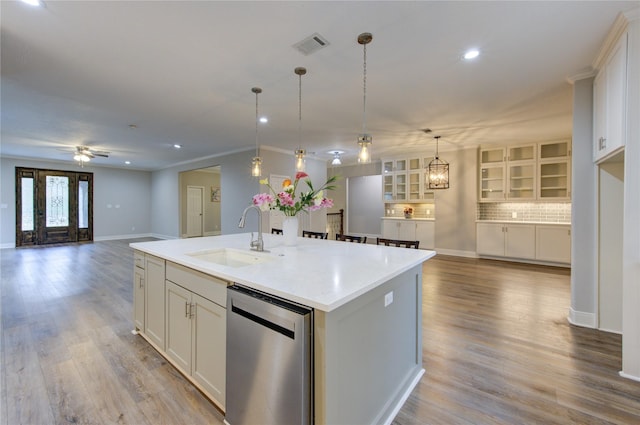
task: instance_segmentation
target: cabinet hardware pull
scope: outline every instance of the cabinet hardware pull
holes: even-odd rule
[[[192,303],[188,306],[190,306],[189,311],[189,317],[192,318],[194,317],[195,313],[195,304]]]
[[[187,302],[185,302],[185,317],[188,317],[188,309],[189,303]]]
[[[144,279],[140,279],[139,286],[139,288],[143,288],[144,286]]]

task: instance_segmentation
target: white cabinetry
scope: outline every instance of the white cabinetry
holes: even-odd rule
[[[147,338],[161,350],[165,350],[165,260],[145,253],[145,269],[144,296],[145,294],[144,311],[144,333]]]
[[[383,202],[429,202],[434,200],[434,191],[428,189],[428,185],[425,182],[425,167],[432,158],[410,157],[412,158],[392,159],[383,159],[382,164],[383,190]]]
[[[537,261],[547,263],[571,264],[571,242],[570,225],[552,224],[500,223],[477,223],[477,252],[478,256],[499,257]]]
[[[166,300],[166,328],[167,332],[166,355],[170,359],[219,405],[224,409],[225,403],[226,353],[226,282],[176,264],[167,263]]]
[[[482,149],[480,152],[480,190],[479,197],[480,201],[501,201],[506,199],[505,186],[506,182],[505,177],[505,169],[506,159],[505,148],[499,148]]]
[[[538,199],[543,200],[570,200],[571,196],[571,142],[568,140],[564,141],[539,143],[538,164],[538,175],[539,179],[538,190]]]
[[[551,225],[547,226],[543,225],[536,225],[536,260],[564,263],[571,263],[571,231],[570,226]]]
[[[435,221],[404,219],[382,219],[382,238],[416,241],[415,240],[419,241],[419,247],[425,249],[434,249],[434,245]]]
[[[625,145],[627,66],[627,36],[625,32],[618,41],[604,63],[594,81],[594,161],[598,162],[615,153]]]
[[[491,148],[481,149],[480,154],[479,198],[481,202],[514,201],[549,200],[562,201],[570,200],[570,166],[571,144],[570,140],[563,140],[505,148]]]
[[[531,200],[535,199],[536,193],[535,187],[536,177],[536,145],[526,145],[524,146],[508,147],[507,166],[507,183],[508,185],[507,198],[511,200]]]
[[[535,259],[535,225],[529,224],[480,223],[477,223],[477,251],[478,255],[498,256],[525,259]]]
[[[133,316],[135,329],[140,332],[143,332],[145,327],[145,288],[144,253],[138,251],[134,251],[134,280],[133,284],[134,312]]]

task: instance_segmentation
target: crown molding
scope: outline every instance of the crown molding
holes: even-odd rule
[[[626,13],[620,13],[616,18],[598,54],[592,64],[592,68],[597,71],[602,67],[607,57],[623,34],[625,33],[629,23],[629,19]],[[636,16],[638,14],[636,10],[630,12],[636,12]]]

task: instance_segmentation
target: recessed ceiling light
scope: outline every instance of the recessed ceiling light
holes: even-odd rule
[[[126,166],[127,165],[130,165],[132,163],[129,161],[125,161]]]
[[[179,144],[175,144],[172,146],[176,149],[181,149],[182,147],[183,146]]]
[[[38,7],[43,5],[42,1],[38,0],[22,0],[22,2],[27,4],[31,6],[35,6]]]
[[[266,117],[260,117],[259,120],[260,123],[266,123],[268,122],[268,118]]]
[[[467,51],[466,51],[463,57],[467,60],[471,60],[476,58],[478,57],[480,53],[479,50],[475,49],[471,49]]]
[[[133,130],[137,129],[139,127],[135,124],[129,124],[128,127]]]

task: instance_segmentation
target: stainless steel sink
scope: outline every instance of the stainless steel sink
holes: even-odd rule
[[[265,254],[228,248],[220,248],[187,253],[186,255],[205,261],[216,264],[231,267],[241,267],[259,264],[274,260],[275,258],[267,254]]]

